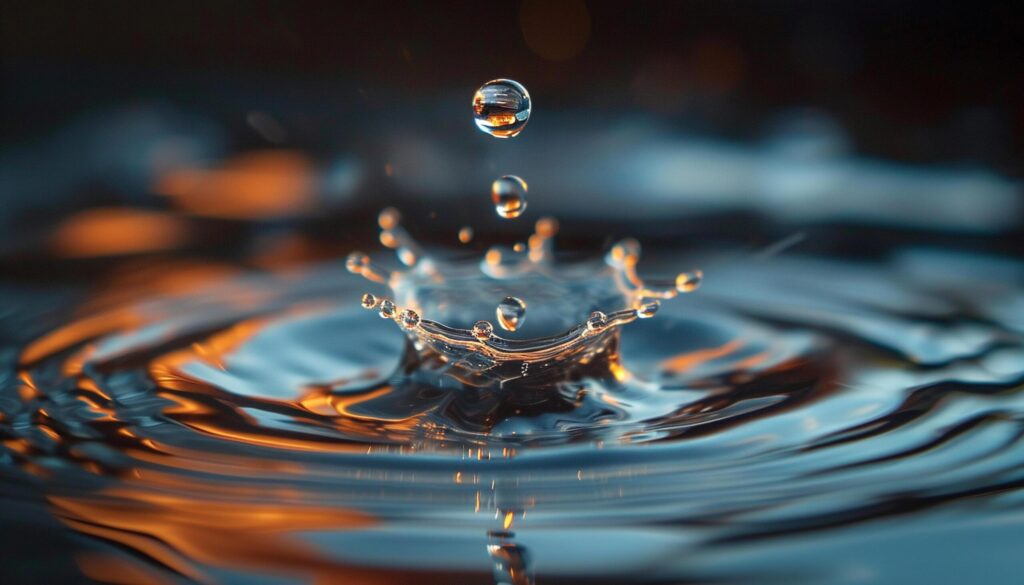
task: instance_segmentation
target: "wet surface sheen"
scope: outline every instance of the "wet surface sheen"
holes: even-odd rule
[[[282,274],[231,275],[219,283],[181,291],[135,291],[129,286],[87,300],[60,326],[31,322],[53,300],[27,291],[8,291],[18,309],[3,314],[5,330],[26,341],[3,348],[0,436],[3,467],[26,475],[46,496],[46,508],[75,535],[76,563],[92,579],[137,575],[137,583],[858,583],[860,582],[970,582],[985,575],[986,562],[1005,563],[1020,542],[1024,399],[1024,265],[1010,260],[918,249],[890,255],[883,263],[795,257],[702,260],[705,286],[698,292],[622,329],[617,349],[621,360],[531,392],[464,386],[412,363],[403,333],[361,308],[359,297],[371,287],[337,263]],[[1013,572],[995,568],[988,583]],[[970,559],[955,552],[972,542]]]

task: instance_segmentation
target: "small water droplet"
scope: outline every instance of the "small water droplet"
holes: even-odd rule
[[[496,307],[496,314],[500,326],[507,331],[514,332],[521,326],[525,319],[526,309],[526,303],[519,298],[508,296]]]
[[[535,233],[543,238],[551,238],[555,236],[559,229],[559,223],[555,218],[549,217],[541,217],[535,224]]]
[[[487,321],[482,320],[477,322],[473,325],[472,332],[473,336],[482,341],[489,340],[493,332],[493,325]]]
[[[497,79],[485,83],[475,92],[472,102],[475,123],[480,130],[498,138],[509,138],[517,135],[526,127],[531,111],[531,99],[525,87],[515,81],[507,79]]]
[[[525,251],[525,246],[522,242],[518,242],[514,244],[513,249],[515,252],[520,253],[524,251]]]
[[[381,211],[378,216],[378,224],[381,229],[386,230],[391,230],[398,226],[401,219],[401,214],[395,207],[388,207]]]
[[[653,317],[657,312],[660,307],[660,302],[656,299],[641,299],[637,304],[635,309],[638,318],[645,319]]]
[[[377,306],[378,300],[373,294],[367,293],[362,296],[361,303],[364,308],[368,309],[372,309]]]
[[[348,255],[345,264],[346,268],[349,272],[356,273],[360,272],[370,261],[369,257],[365,254],[361,252],[353,252]]]
[[[594,333],[601,331],[607,326],[608,320],[606,315],[600,311],[593,311],[586,323],[587,331]]]
[[[460,242],[464,244],[468,243],[473,240],[474,234],[473,230],[470,226],[465,226],[460,229],[458,233],[458,238]]]
[[[398,251],[398,256],[400,261],[407,266],[415,266],[418,261],[418,258],[415,253],[411,249],[402,247]]]
[[[696,270],[692,272],[684,272],[679,274],[676,279],[676,288],[679,292],[684,293],[691,292],[697,289],[701,285],[703,274],[701,270]]]
[[[380,306],[379,314],[381,318],[390,319],[394,317],[396,313],[396,307],[392,301],[384,299],[386,300],[381,301]]]
[[[492,183],[492,201],[499,216],[508,219],[518,218],[525,212],[527,205],[526,195],[528,191],[528,185],[519,177],[512,175],[507,175],[499,178]]]
[[[401,313],[400,322],[403,328],[412,330],[420,324],[420,317],[417,312],[410,309],[406,309]]]
[[[608,257],[608,263],[614,266],[623,266],[635,262],[640,257],[641,247],[638,241],[631,238],[627,238],[614,245],[610,251]]]

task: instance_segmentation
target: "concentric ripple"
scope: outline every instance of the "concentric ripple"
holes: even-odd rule
[[[909,250],[873,264],[805,257],[700,259],[709,280],[701,291],[631,324],[610,347],[617,359],[515,394],[461,383],[440,365],[412,363],[406,335],[359,307],[367,283],[333,263],[293,273],[239,275],[199,290],[134,296],[129,292],[84,305],[76,317],[20,346],[6,348],[0,407],[3,467],[26,474],[46,494],[48,509],[81,540],[76,562],[85,575],[105,583],[132,574],[139,583],[488,583],[644,583],[719,582],[838,583],[916,580],[970,582],[987,558],[964,561],[954,553],[964,541],[984,539],[993,558],[1006,558],[1022,518],[1024,403],[1023,263],[934,250]],[[933,561],[914,561],[925,550]]]

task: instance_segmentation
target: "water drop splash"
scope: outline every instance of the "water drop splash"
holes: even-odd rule
[[[526,309],[526,303],[519,298],[508,296],[496,307],[496,314],[499,325],[507,331],[514,332],[522,325],[525,319]]]
[[[633,321],[654,317],[662,301],[695,289],[694,276],[700,272],[687,273],[686,286],[678,288],[675,281],[645,281],[636,274],[641,245],[631,238],[614,245],[602,260],[555,262],[553,241],[560,225],[552,218],[541,218],[522,248],[491,246],[481,259],[446,260],[425,252],[403,228],[396,211],[384,210],[379,223],[404,267],[387,271],[364,253],[354,252],[346,263],[349,270],[390,288],[390,298],[374,297],[372,305],[364,300],[363,307],[378,310],[381,317],[392,320],[407,333],[416,350],[434,357],[466,374],[459,379],[483,385],[527,379],[557,367],[569,372],[573,363],[589,363],[598,356],[614,359],[618,328]],[[498,326],[515,337],[496,336],[494,324],[481,318],[494,313]],[[402,258],[403,250],[412,250],[418,260],[411,265]],[[527,325],[525,297],[530,299],[532,320]],[[423,354],[421,363],[437,360]],[[504,300],[495,308],[495,296]]]
[[[516,136],[525,128],[531,114],[531,99],[525,87],[515,81],[506,79],[496,79],[486,83],[475,92],[472,102],[475,123],[481,131],[499,138],[508,138]]]
[[[519,177],[512,175],[507,175],[495,180],[492,184],[491,192],[492,202],[498,215],[506,219],[514,219],[520,217],[525,211],[527,207],[526,195],[528,191],[528,184]]]

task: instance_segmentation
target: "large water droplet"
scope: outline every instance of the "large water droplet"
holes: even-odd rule
[[[525,319],[526,307],[526,303],[522,300],[518,298],[509,296],[505,298],[496,308],[496,313],[498,321],[501,327],[507,331],[514,332],[521,326]]]
[[[507,175],[495,180],[492,184],[492,201],[499,216],[508,219],[513,219],[519,217],[525,212],[527,205],[526,195],[528,191],[528,187],[525,181],[515,175]]]
[[[531,99],[525,87],[515,81],[506,79],[498,79],[487,82],[475,92],[472,103],[475,122],[480,130],[496,137],[505,138],[516,136],[526,127],[531,111]]]
[[[394,317],[396,313],[396,306],[392,301],[384,299],[380,304],[379,314],[381,318],[390,319]]]

